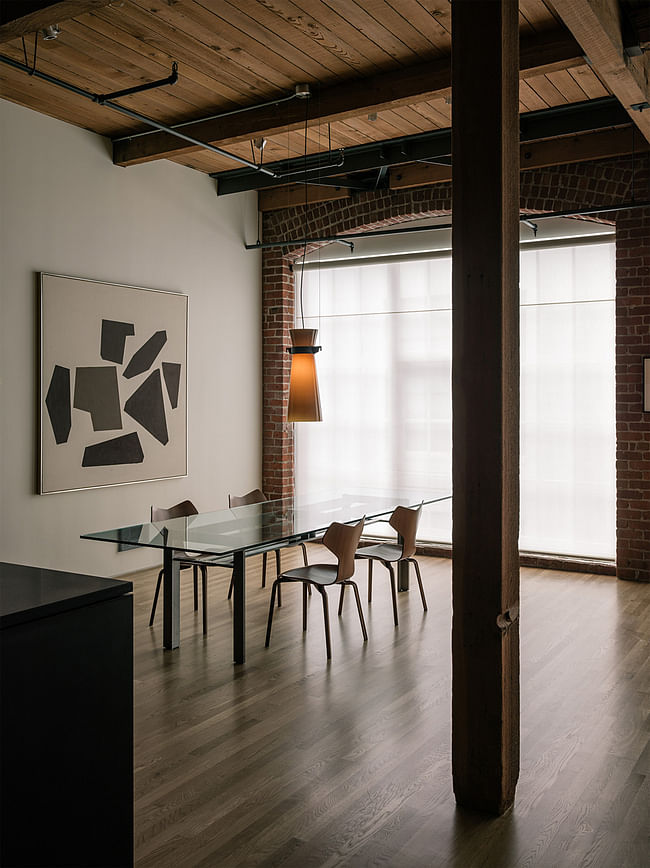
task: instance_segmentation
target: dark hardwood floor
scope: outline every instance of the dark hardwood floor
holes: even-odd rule
[[[283,587],[283,607],[276,613],[270,649],[263,648],[270,589],[260,589],[260,557],[248,561],[248,661],[243,667],[232,666],[230,604],[226,601],[229,573],[212,569],[209,584],[209,636],[202,636],[200,614],[192,611],[191,575],[182,574],[182,648],[163,653],[161,616],[152,630],[147,625],[157,570],[135,575],[135,812],[137,868],[263,866],[267,868],[332,868],[342,866],[385,868],[515,868],[581,866],[592,868],[646,868],[650,863],[648,808],[650,801],[648,709],[649,679],[650,587],[608,577],[522,568],[521,645],[522,671],[521,770],[515,806],[507,816],[495,819],[456,810],[451,785],[450,742],[450,676],[451,566],[449,560],[421,557],[420,561],[429,605],[424,614],[417,589],[399,596],[400,626],[393,627],[388,581],[376,567],[372,605],[365,603],[365,566],[356,569],[370,637],[364,644],[350,593],[341,619],[335,614],[338,595],[331,592],[332,662],[326,661],[320,596],[311,597],[309,632],[302,634],[300,587]],[[283,552],[283,566],[299,564],[299,551]],[[309,560],[324,559],[322,547],[313,546]]]

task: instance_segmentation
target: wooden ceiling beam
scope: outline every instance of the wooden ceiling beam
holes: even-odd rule
[[[309,124],[313,126],[323,123],[345,120],[352,117],[443,97],[450,93],[451,81],[450,59],[447,57],[335,85],[314,95],[309,106]],[[261,136],[268,138],[291,130],[302,129],[305,119],[305,104],[296,99],[279,107],[272,105],[218,119],[200,121],[184,127],[183,131],[197,139],[223,147]],[[522,38],[520,56],[520,78],[528,77],[584,64],[583,52],[573,37],[564,31],[553,32]],[[199,149],[167,133],[161,132],[113,142],[113,160],[116,165],[127,166],[191,153]]]
[[[646,52],[638,56],[629,56],[624,49],[623,26],[618,0],[552,0],[555,9],[582,48],[591,66],[606,85],[617,98],[646,139],[650,143],[650,59]],[[645,109],[638,109],[645,104]]]
[[[544,141],[523,143],[520,147],[520,167],[522,171],[572,163],[603,159],[647,151],[649,147],[643,136],[639,132],[633,133],[634,126],[620,129],[594,132]],[[412,163],[391,168],[389,185],[390,189],[397,190],[452,181],[451,166],[432,165],[421,163]]]
[[[98,8],[110,5],[111,0],[59,0],[59,2],[50,2],[50,0],[2,0],[0,7],[0,43],[4,43],[54,24],[58,24],[71,19]]]
[[[281,209],[305,204],[305,186],[293,184],[259,191],[258,196],[258,210],[262,212]],[[328,201],[333,201],[350,198],[351,194],[348,188],[322,187],[308,184],[307,191],[307,205]]]
[[[638,130],[631,127],[589,133],[545,141],[523,143],[520,148],[520,167],[522,171],[572,163],[611,158],[617,156],[646,152],[650,147]],[[393,191],[448,182],[452,180],[451,166],[419,163],[412,163],[390,168],[389,186]],[[305,196],[304,185],[286,185],[259,191],[258,206],[259,211],[276,210],[304,204]],[[338,200],[351,197],[350,191],[345,188],[338,188],[309,186],[309,203]]]

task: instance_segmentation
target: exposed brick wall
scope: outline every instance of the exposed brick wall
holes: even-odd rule
[[[293,438],[292,423],[286,422],[288,399],[288,384],[291,359],[285,348],[290,345],[289,329],[293,326],[294,314],[294,284],[289,261],[280,251],[265,251],[263,270],[263,489],[268,497],[282,497],[293,494],[294,466]]]
[[[616,319],[617,511],[617,573],[620,578],[650,582],[650,413],[643,413],[643,356],[650,356],[650,208],[618,212],[616,231],[616,274],[617,286]],[[637,175],[645,192],[648,188],[648,165],[646,161],[643,176]]]
[[[650,341],[643,335],[650,332],[650,217],[647,211],[635,210],[601,215],[600,219],[617,219],[617,560],[619,577],[650,581],[650,514],[645,500],[650,489],[650,422],[642,413],[641,357],[650,354]],[[286,422],[290,361],[286,350],[294,316],[294,290],[290,266],[302,253],[302,248],[287,248],[263,252],[264,353],[264,419],[263,488],[270,497],[292,494],[294,456],[293,425]],[[395,192],[384,190],[362,193],[350,199],[309,205],[306,222],[304,205],[263,214],[263,240],[272,241],[367,230],[451,213],[451,184]],[[636,200],[650,198],[648,183],[648,154],[636,158],[634,172],[631,158],[618,158],[523,172],[521,178],[521,208],[524,213],[565,210],[629,201],[634,180]]]

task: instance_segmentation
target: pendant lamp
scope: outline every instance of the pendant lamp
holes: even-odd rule
[[[286,349],[291,355],[291,367],[289,387],[289,396],[287,420],[291,422],[322,421],[321,407],[315,359],[315,355],[322,348],[316,344],[318,330],[304,328],[304,313],[302,299],[302,290],[307,243],[305,242],[302,259],[299,300],[300,304],[300,316],[303,328],[289,329],[292,346]],[[307,181],[307,141],[308,119],[308,100],[310,96],[310,88],[308,84],[296,85],[296,95],[306,101],[304,133],[305,173],[304,179],[305,193],[304,215],[305,219],[305,239],[307,236],[308,188]]]
[[[292,346],[286,350],[291,354],[291,368],[289,388],[288,421],[292,422],[315,421],[322,421],[321,407],[315,359],[315,354],[320,351],[321,347],[315,345],[317,334],[317,329],[302,329],[290,329]]]

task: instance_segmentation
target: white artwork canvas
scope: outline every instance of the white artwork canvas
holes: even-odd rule
[[[187,475],[187,328],[188,298],[183,294],[51,274],[40,273],[40,454],[39,493],[43,494],[183,476]]]

